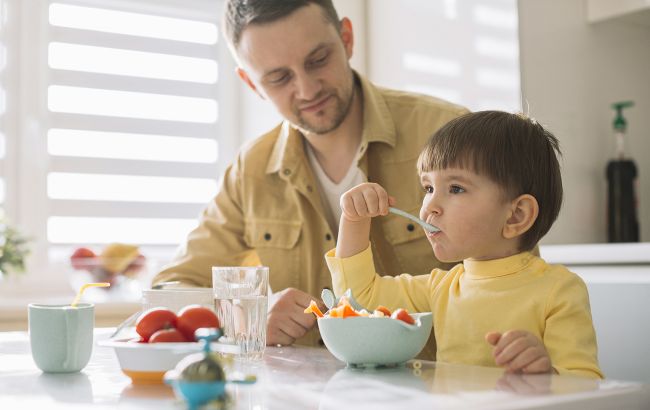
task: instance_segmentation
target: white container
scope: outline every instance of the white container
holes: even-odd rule
[[[214,298],[212,288],[169,288],[165,289],[147,289],[142,291],[142,307],[143,311],[155,307],[165,307],[176,312],[188,305],[195,304],[207,307],[214,310]]]

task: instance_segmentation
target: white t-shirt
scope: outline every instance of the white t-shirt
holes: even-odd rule
[[[359,153],[358,153],[343,179],[337,184],[332,181],[326,174],[317,159],[312,147],[309,143],[305,142],[306,152],[313,171],[320,186],[319,192],[328,223],[335,237],[338,237],[338,226],[342,212],[340,205],[340,199],[341,195],[350,189],[362,183],[367,182],[367,177],[358,166]]]

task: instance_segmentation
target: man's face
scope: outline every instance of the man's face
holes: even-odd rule
[[[337,30],[325,17],[320,7],[316,5],[310,5],[301,8],[281,20],[261,25],[251,25],[243,31],[237,52],[241,66],[252,86],[262,96],[270,99],[282,116],[304,131],[323,135],[334,130],[345,120],[351,106],[354,89],[353,75],[349,65],[349,59],[352,53],[352,32],[348,21],[344,24],[340,35]]]

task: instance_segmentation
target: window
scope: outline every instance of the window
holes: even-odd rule
[[[220,101],[229,99],[233,89],[223,85],[219,74],[229,63],[218,25],[222,2],[210,0],[73,0],[0,0],[3,8],[0,50],[0,115],[8,116],[3,107],[12,107],[11,119],[0,126],[1,199],[5,199],[8,216],[35,238],[29,273],[61,278],[61,272],[73,248],[79,246],[101,247],[110,242],[139,244],[150,255],[166,259],[195,225],[200,211],[216,192],[218,176],[232,156],[238,142],[224,136],[223,110]],[[5,86],[13,82],[18,85],[8,93],[11,103],[4,105]],[[9,22],[12,39],[6,42],[5,22]],[[5,152],[16,152],[10,163]],[[5,58],[7,51],[16,58]]]

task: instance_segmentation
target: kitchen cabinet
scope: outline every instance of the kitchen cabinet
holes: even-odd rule
[[[587,5],[587,20],[591,23],[615,19],[634,24],[644,25],[650,27],[650,0],[619,0],[615,1],[609,0],[588,0]]]

